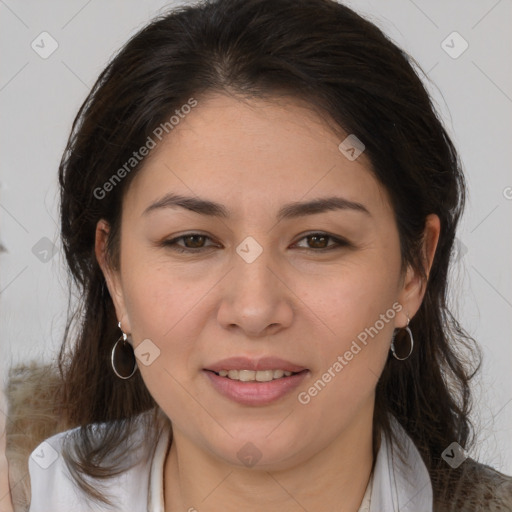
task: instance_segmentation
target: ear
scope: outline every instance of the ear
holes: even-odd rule
[[[426,275],[424,279],[418,270],[414,270],[410,265],[407,269],[398,301],[403,307],[403,311],[410,319],[414,316],[420,307],[425,293],[428,279],[432,265],[440,234],[440,221],[438,216],[434,214],[429,214],[426,219],[423,237],[422,248],[422,257]],[[405,327],[408,318],[404,318],[404,325],[399,327]]]
[[[112,267],[107,257],[107,243],[110,232],[110,226],[108,222],[102,219],[97,222],[95,237],[95,252],[96,258],[105,278],[109,292],[115,307],[117,317],[121,324],[122,330],[127,334],[131,333],[131,327],[125,304],[124,295],[121,280],[120,271]]]

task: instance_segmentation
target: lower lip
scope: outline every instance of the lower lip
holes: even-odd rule
[[[266,405],[278,400],[292,391],[299,386],[309,372],[308,370],[289,376],[267,382],[244,382],[222,377],[211,371],[203,370],[216,390],[223,395],[238,403],[246,405]]]

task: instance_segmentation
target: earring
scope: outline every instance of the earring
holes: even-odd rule
[[[407,356],[406,356],[402,358],[397,356],[395,350],[394,342],[395,340],[395,333],[393,334],[391,346],[391,350],[393,354],[394,357],[398,360],[406,360],[412,353],[414,345],[414,341],[412,333],[409,327],[408,326],[410,322],[410,320],[408,316],[407,317],[407,323],[404,329],[408,334],[410,339],[410,350]]]
[[[122,331],[121,322],[119,322],[118,327],[122,332],[122,336],[117,340],[112,349],[111,356],[111,365],[115,374],[121,379],[126,380],[131,378],[135,373],[138,367],[132,345],[127,340],[127,335]],[[118,343],[122,340],[121,344]]]

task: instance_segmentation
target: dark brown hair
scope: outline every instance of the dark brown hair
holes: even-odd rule
[[[388,415],[394,415],[414,441],[431,475],[435,498],[442,480],[458,474],[441,459],[441,454],[454,440],[467,450],[472,441],[469,381],[480,366],[480,353],[447,308],[447,282],[456,229],[465,201],[465,184],[456,150],[442,125],[412,60],[374,25],[345,6],[330,0],[217,0],[178,8],[153,20],[123,47],[101,74],[76,116],[59,171],[61,194],[61,222],[63,246],[80,303],[69,319],[59,360],[63,383],[59,404],[68,423],[79,427],[73,447],[64,456],[77,482],[96,499],[109,501],[80,477],[84,474],[105,479],[123,470],[121,459],[116,467],[100,464],[124,443],[139,413],[150,412],[146,426],[149,432],[159,410],[138,372],[129,382],[115,377],[108,358],[119,333],[115,311],[94,252],[96,223],[103,218],[112,226],[107,251],[114,267],[118,264],[120,215],[124,192],[144,163],[144,159],[103,197],[96,193],[164,121],[192,97],[199,100],[210,92],[221,91],[247,98],[277,98],[281,93],[304,100],[336,125],[363,141],[375,176],[389,193],[399,232],[403,264],[423,271],[420,247],[427,214],[440,216],[441,233],[422,306],[409,324],[416,342],[413,354],[403,362],[390,356],[376,387],[374,432],[383,431],[393,440]],[[89,425],[107,421],[103,438],[94,442]]]

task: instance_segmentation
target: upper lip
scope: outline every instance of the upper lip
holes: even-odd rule
[[[207,366],[205,369],[217,372],[224,370],[251,370],[255,371],[262,370],[275,370],[280,369],[284,371],[297,372],[305,370],[306,368],[277,357],[263,357],[257,359],[239,356],[225,359],[219,361]]]

